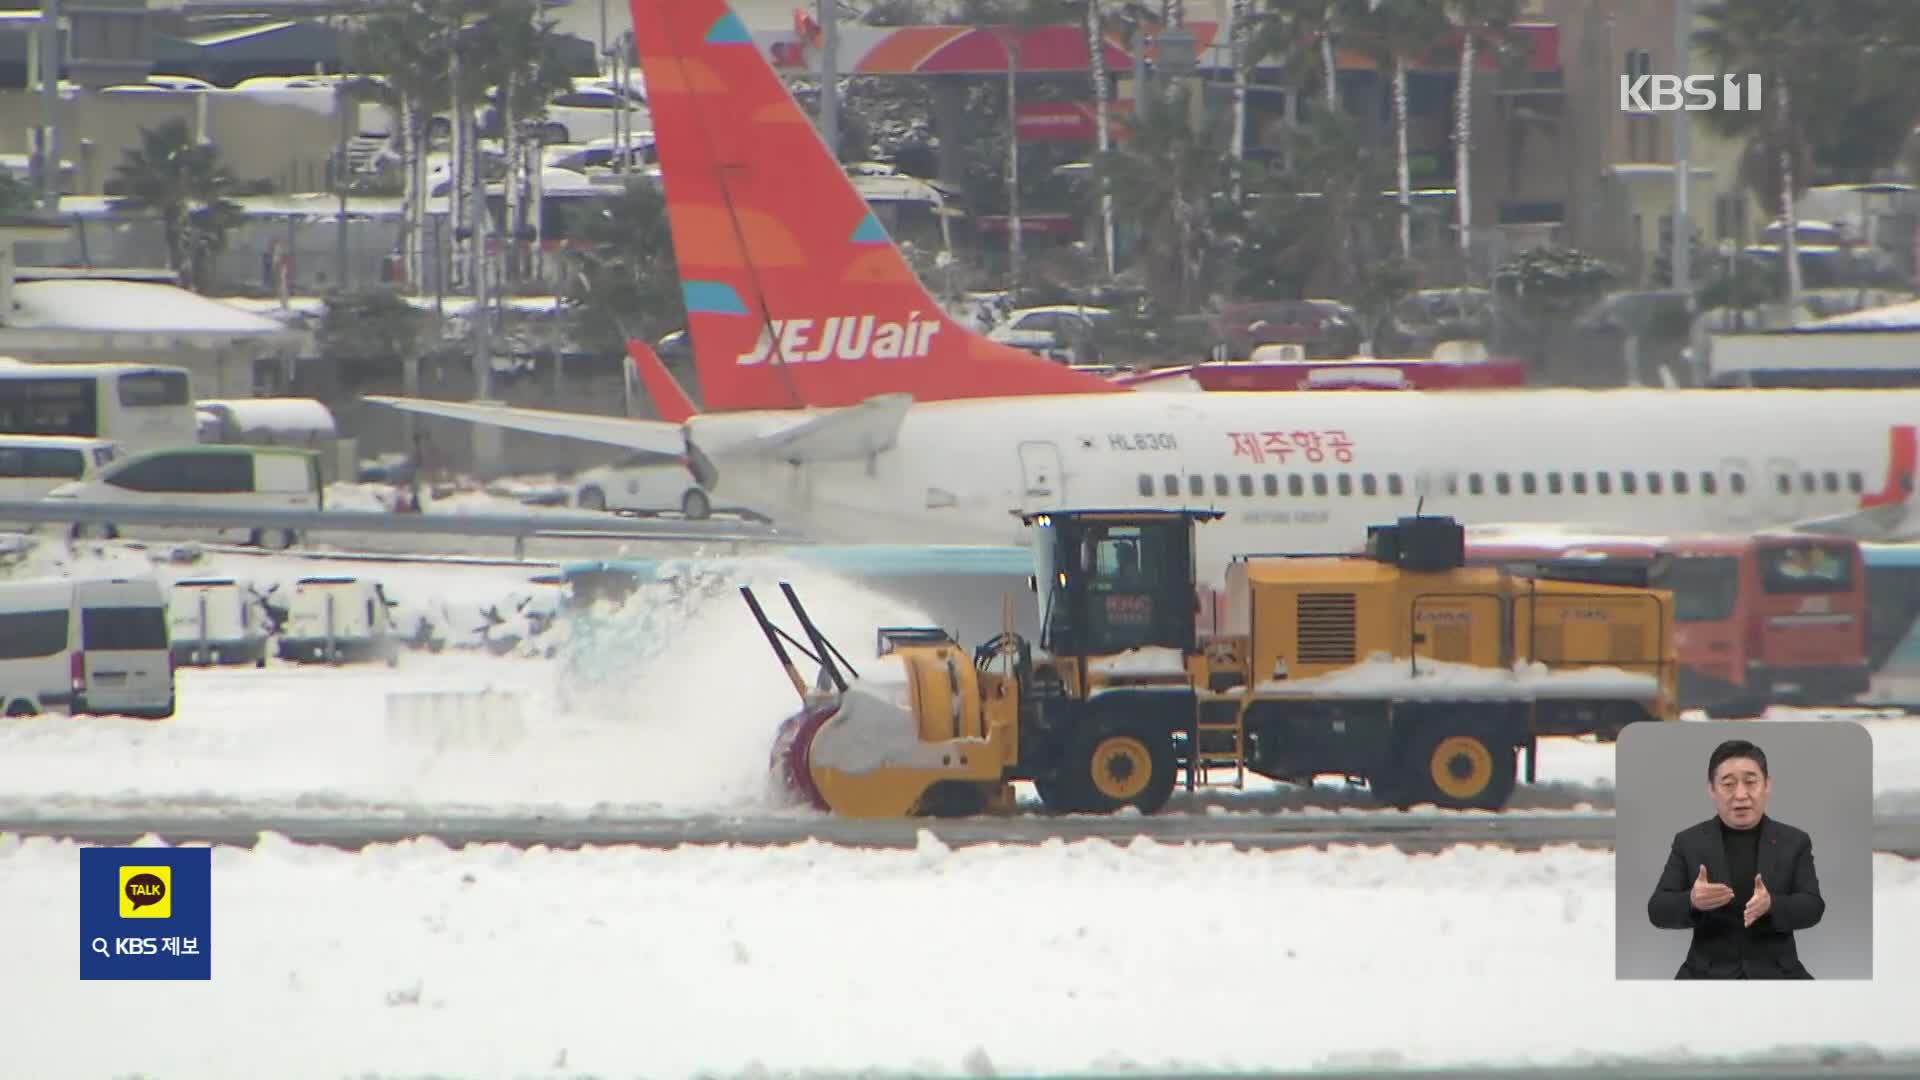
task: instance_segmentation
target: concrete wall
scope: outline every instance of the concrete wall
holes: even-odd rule
[[[63,101],[59,119],[63,158],[74,167],[72,194],[99,195],[128,150],[139,146],[141,127],[153,128],[178,117],[197,132],[204,101],[204,134],[217,144],[222,160],[241,182],[270,178],[279,191],[321,190],[326,182],[326,162],[337,143],[337,123],[331,114],[294,106],[269,104],[241,95],[178,93],[81,93]],[[39,95],[12,89],[0,92],[0,153],[29,154],[31,146],[30,128],[44,123],[44,110]]]

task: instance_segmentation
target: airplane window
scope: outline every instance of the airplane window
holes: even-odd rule
[[[1583,471],[1570,474],[1571,480],[1571,489],[1574,494],[1581,495],[1586,494],[1586,475]]]
[[[1792,482],[1791,477],[1783,473],[1777,476],[1777,488],[1780,494],[1791,494]]]
[[[1605,470],[1595,472],[1595,488],[1597,494],[1610,494],[1612,489],[1611,480],[1611,473]]]
[[[1660,473],[1651,471],[1646,474],[1646,484],[1648,493],[1657,495],[1662,493],[1663,476]]]
[[[1192,496],[1203,496],[1205,493],[1205,478],[1197,474],[1191,474],[1189,477],[1189,491]]]
[[[1178,477],[1173,474],[1165,474],[1163,477],[1163,491],[1166,496],[1177,496],[1179,493],[1179,486]]]
[[[1449,473],[1446,478],[1446,491],[1448,495],[1459,495],[1459,481],[1458,474],[1453,473]]]
[[[1806,492],[1814,492],[1816,488],[1815,474],[1810,471],[1802,473],[1802,489]]]
[[[1510,494],[1510,479],[1509,474],[1503,472],[1495,475],[1495,490],[1498,495],[1506,495]]]
[[[1856,471],[1850,471],[1847,475],[1847,484],[1849,492],[1856,494],[1862,493],[1863,489],[1863,479],[1861,474]]]
[[[1536,494],[1536,476],[1531,472],[1526,472],[1521,474],[1521,489],[1523,494],[1530,495]]]
[[[1325,474],[1315,474],[1313,477],[1313,486],[1314,494],[1318,496],[1324,496],[1328,494],[1328,486],[1327,479]]]
[[[1481,474],[1476,472],[1469,475],[1468,480],[1468,485],[1470,494],[1478,496],[1483,494],[1483,484]]]
[[[1154,493],[1153,477],[1149,474],[1141,474],[1138,479],[1138,489],[1140,494],[1144,496],[1152,496]]]
[[[1279,492],[1278,477],[1272,473],[1268,473],[1263,476],[1263,485],[1264,493],[1268,496],[1277,496]]]
[[[1403,486],[1401,476],[1397,473],[1388,475],[1388,492],[1390,496],[1399,496],[1403,494]]]
[[[1828,471],[1823,474],[1823,488],[1828,493],[1836,493],[1840,490],[1838,473],[1832,471]]]
[[[1714,495],[1717,491],[1717,476],[1711,472],[1702,472],[1700,476],[1702,493],[1706,495]]]
[[[1337,476],[1337,486],[1339,494],[1343,496],[1350,496],[1353,492],[1352,478],[1350,474],[1342,473]]]
[[[1222,497],[1229,495],[1229,481],[1225,474],[1215,474],[1215,494]]]
[[[1675,494],[1688,494],[1688,474],[1683,471],[1675,470],[1672,474],[1672,489]]]
[[[1376,481],[1374,474],[1368,473],[1361,476],[1361,485],[1362,493],[1367,496],[1373,496],[1377,495]]]
[[[1629,495],[1636,494],[1636,474],[1630,471],[1623,471],[1621,474],[1621,489],[1623,493]]]
[[[1239,481],[1238,486],[1241,495],[1251,497],[1254,493],[1253,484],[1251,475],[1245,474],[1241,474],[1238,479]]]
[[[1288,490],[1290,495],[1296,497],[1303,495],[1304,491],[1304,487],[1302,477],[1298,474],[1291,474],[1288,478]]]
[[[1736,472],[1729,475],[1729,486],[1731,494],[1744,494],[1746,488],[1744,473]]]
[[[1561,474],[1557,472],[1547,473],[1547,482],[1549,494],[1557,495],[1562,493],[1562,481]]]

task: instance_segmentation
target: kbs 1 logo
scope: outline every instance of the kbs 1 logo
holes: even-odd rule
[[[1710,76],[1644,75],[1632,76],[1623,74],[1619,78],[1619,107],[1624,112],[1724,111],[1760,111],[1765,103],[1760,74]]]
[[[920,312],[912,311],[905,322],[879,321],[873,316],[833,316],[818,320],[807,318],[770,321],[770,329],[764,326],[753,350],[737,357],[737,365],[755,365],[765,363],[777,356],[787,364],[815,363],[833,359],[846,361],[908,359],[925,359],[929,354],[932,341],[943,325],[938,318],[919,319]]]

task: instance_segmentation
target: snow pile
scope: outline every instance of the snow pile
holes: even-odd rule
[[[1335,697],[1386,697],[1437,700],[1512,700],[1543,697],[1651,698],[1660,691],[1656,678],[1611,667],[1551,668],[1540,662],[1517,662],[1510,670],[1434,660],[1426,657],[1398,658],[1377,651],[1362,663],[1334,672],[1309,678],[1270,680],[1259,685],[1261,693],[1312,694]]]
[[[1912,1006],[1920,960],[1920,861],[1875,858],[1874,981],[1826,981],[1806,990],[1704,993],[1683,983],[1615,980],[1614,856],[1607,851],[1456,848],[1436,856],[1373,848],[1240,853],[1229,846],[1078,843],[950,849],[924,832],[917,851],[825,847],[525,850],[418,842],[345,853],[267,838],[256,849],[214,849],[212,980],[161,986],[77,980],[76,844],[0,838],[0,1015],[8,1015],[7,1071],[18,1076],[784,1075],[803,1070],[932,1075],[1247,1073],[1339,1068],[1376,1076],[1407,1069],[1755,1055],[1789,1045],[1888,1055],[1920,1049]],[[936,972],[941,1016],[930,1023],[922,988]],[[1248,922],[1247,897],[1286,917]],[[1142,933],[1179,912],[1178,932]],[[203,1035],[209,1015],[223,1020],[218,1036]]]
[[[50,716],[0,723],[0,811],[35,814],[165,813],[167,809],[362,814],[373,810],[517,814],[763,812],[783,805],[768,787],[768,758],[774,734],[799,701],[736,589],[750,581],[776,623],[800,635],[775,585],[789,579],[818,624],[863,675],[872,674],[876,627],[924,620],[924,616],[826,575],[761,560],[698,582],[669,577],[588,621],[604,638],[586,645],[556,629],[557,657],[403,654],[398,666],[302,667],[278,663],[263,670],[180,670],[178,714],[165,724],[116,718]],[[510,730],[513,739],[436,739],[413,728],[385,723],[392,694],[456,691],[469,700],[490,688],[518,699],[519,721],[471,725],[480,735]],[[460,577],[438,568],[424,572],[442,594],[458,591]],[[795,653],[804,676],[814,675],[810,661]]]
[[[910,677],[903,660],[895,654],[876,661],[862,679],[851,680],[835,716],[820,728],[813,741],[811,761],[852,774],[862,774],[887,767],[941,768],[948,754],[943,745],[921,741],[918,720],[913,710]]]

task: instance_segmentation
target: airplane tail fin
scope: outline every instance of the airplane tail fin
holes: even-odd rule
[[[629,340],[627,346],[630,361],[634,373],[647,394],[661,420],[673,423],[684,423],[699,411],[654,350],[643,341]]]
[[[725,0],[631,0],[636,49],[645,82],[704,405],[714,411],[850,405],[881,394],[906,393],[920,400],[1124,391],[1104,379],[991,340],[952,319],[931,296]]]

